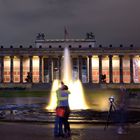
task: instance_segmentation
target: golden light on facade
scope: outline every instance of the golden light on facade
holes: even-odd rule
[[[119,59],[119,56],[117,55],[113,55],[112,59],[113,58],[114,59],[115,58]]]
[[[21,59],[17,56],[14,56],[14,59]]]
[[[33,58],[33,68],[39,69],[39,59],[37,58]]]
[[[25,65],[29,67],[29,58],[24,57],[23,60],[23,65]]]
[[[33,74],[32,72],[33,78],[33,82],[38,82],[39,80],[39,57],[37,56],[33,56],[33,60],[32,58],[33,64]]]
[[[10,58],[9,57],[5,57],[4,60],[4,67],[9,67],[10,69]]]
[[[109,59],[107,58],[105,58],[101,61],[104,61],[102,63],[102,67],[109,68]]]
[[[119,69],[120,61],[119,63],[119,58],[116,56],[115,55],[112,59],[112,64],[114,69],[115,68]]]
[[[14,69],[16,67],[20,67],[20,59],[18,58],[14,58],[13,64],[14,62]]]
[[[98,58],[98,55],[93,55],[92,58]]]
[[[10,65],[11,65],[10,61],[10,57],[9,56],[5,56],[4,59],[4,82],[10,82]]]
[[[26,82],[25,80],[27,76],[27,74],[29,71],[29,66],[30,62],[28,57],[24,57],[23,60],[23,81]]]
[[[4,56],[4,59],[10,59],[10,56]]]
[[[38,59],[40,57],[38,56],[33,56],[33,59]]]
[[[92,65],[93,63],[92,67],[93,67],[96,68],[94,67],[98,68],[99,66],[99,58],[97,56],[93,56],[92,59]]]

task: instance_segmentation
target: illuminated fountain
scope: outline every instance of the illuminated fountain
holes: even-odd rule
[[[84,97],[84,93],[81,81],[79,79],[75,80],[72,77],[72,72],[71,61],[69,49],[66,47],[65,46],[64,52],[62,72],[62,80],[64,83],[64,84],[68,85],[69,89],[69,90],[71,93],[69,97],[69,101],[70,107],[71,110],[84,109],[88,109],[88,105],[87,105]],[[60,86],[61,81],[59,80],[54,80],[53,83],[51,91],[51,96],[49,105],[46,108],[46,109],[53,110],[56,108],[57,99],[56,98],[56,90],[61,87]]]

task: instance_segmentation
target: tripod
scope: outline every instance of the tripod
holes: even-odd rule
[[[109,122],[111,118],[112,111],[114,110],[115,112],[116,108],[115,110],[115,105],[114,100],[112,101],[113,100],[109,100],[110,102],[110,106],[107,117],[106,123],[104,129],[105,130],[108,128]]]

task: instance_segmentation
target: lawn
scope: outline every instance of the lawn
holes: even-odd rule
[[[10,90],[12,91],[8,90],[2,90],[4,91],[0,91],[0,97],[8,98],[15,97],[49,97],[50,95],[50,90],[42,91],[30,91],[22,90],[24,91],[18,90]]]

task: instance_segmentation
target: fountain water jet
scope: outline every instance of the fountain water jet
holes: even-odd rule
[[[71,93],[69,97],[69,101],[70,107],[71,110],[84,109],[88,109],[88,105],[87,105],[84,97],[84,93],[81,81],[79,79],[75,80],[72,79],[72,74],[71,61],[69,49],[66,47],[65,46],[64,53],[63,61],[62,76],[62,80],[64,83],[64,84],[68,85],[69,89],[69,90]],[[56,108],[56,91],[60,86],[60,82],[62,81],[58,80],[54,80],[53,83],[51,91],[51,97],[49,105],[45,108],[51,110],[52,110]]]

